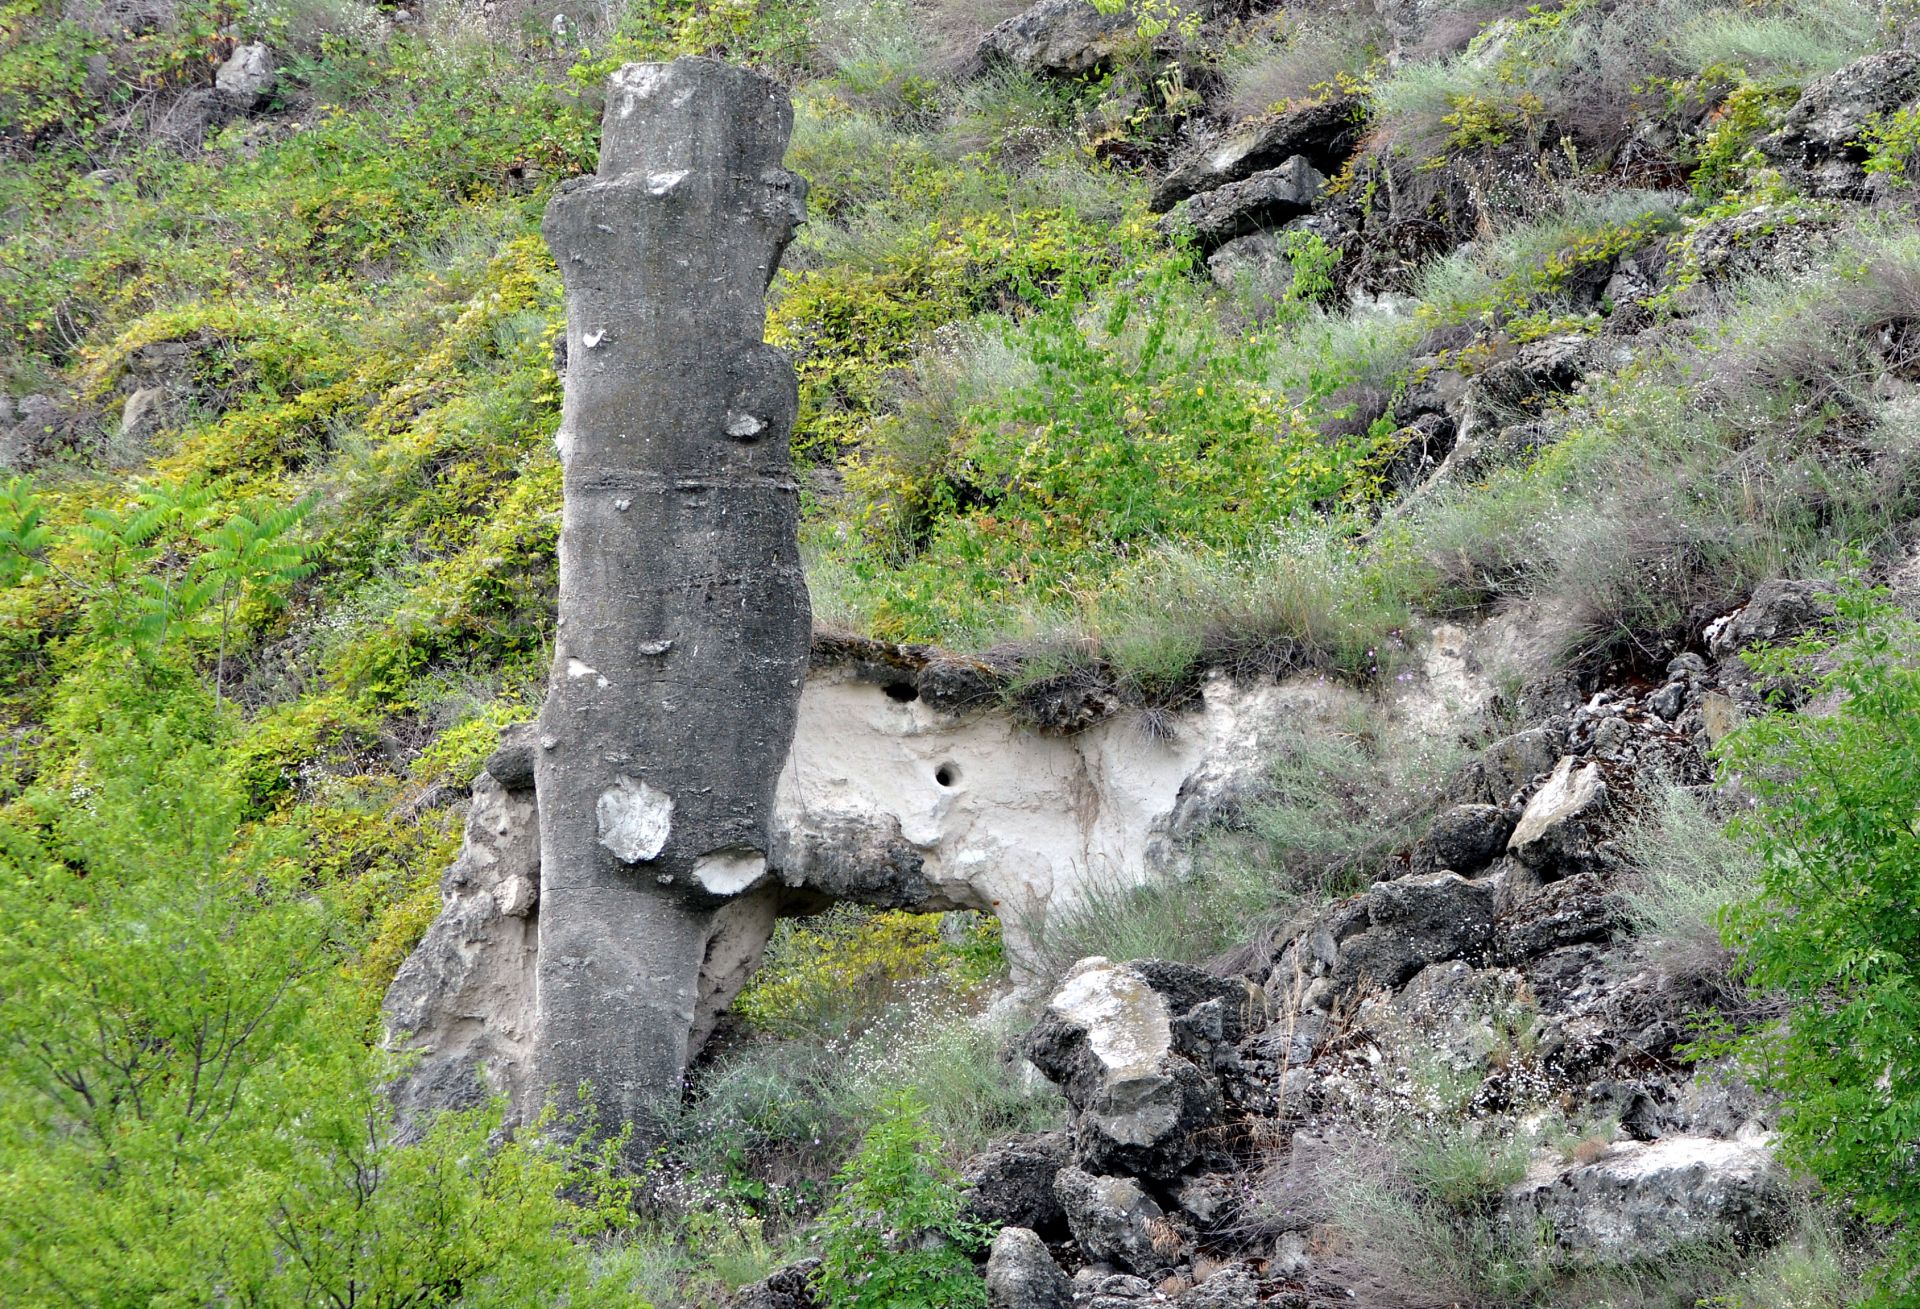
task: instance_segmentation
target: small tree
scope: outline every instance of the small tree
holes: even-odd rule
[[[50,571],[90,603],[95,630],[143,655],[153,655],[211,611],[215,621],[214,699],[222,700],[225,661],[240,605],[250,597],[270,608],[282,605],[290,584],[315,572],[310,546],[290,539],[314,505],[310,498],[286,506],[254,499],[223,520],[215,509],[213,492],[202,483],[145,486],[120,510],[89,506],[67,536],[58,537],[46,523],[40,498],[29,479],[15,478],[0,485],[0,586],[9,586],[38,571]]]
[[[1814,709],[1762,715],[1730,738],[1721,760],[1759,802],[1736,826],[1753,839],[1764,863],[1759,893],[1723,912],[1722,933],[1743,961],[1749,984],[1784,999],[1789,1012],[1782,1022],[1738,1035],[1724,1045],[1743,1059],[1758,1083],[1784,1099],[1780,1127],[1785,1153],[1892,1237],[1876,1304],[1909,1304],[1920,1262],[1920,995],[1920,625],[1891,605],[1885,591],[1850,583],[1837,590],[1831,630],[1749,659],[1761,676],[1812,689]]]
[[[842,1188],[825,1218],[826,1242],[816,1284],[829,1309],[893,1309],[910,1305],[928,1309],[969,1309],[986,1304],[985,1285],[968,1255],[984,1243],[985,1231],[960,1219],[961,1198],[955,1174],[939,1157],[940,1140],[926,1123],[926,1107],[912,1090],[903,1088],[883,1100],[879,1118],[837,1180]]]

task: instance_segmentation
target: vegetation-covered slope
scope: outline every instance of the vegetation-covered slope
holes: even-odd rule
[[[908,1084],[951,1155],[1058,1113],[993,1058],[994,1033],[953,1019],[995,967],[990,931],[948,939],[928,920],[885,914],[789,932],[636,1212],[587,1146],[486,1149],[487,1114],[447,1120],[419,1147],[391,1142],[374,1049],[377,997],[438,906],[437,880],[459,840],[454,802],[505,724],[534,714],[552,626],[559,282],[536,226],[555,185],[594,166],[600,80],[621,61],[705,52],[754,63],[795,87],[794,169],[812,179],[812,216],[772,293],[769,337],[796,354],[810,577],[820,619],[886,639],[1019,648],[1024,680],[1089,676],[1151,705],[1178,705],[1204,666],[1384,679],[1419,624],[1527,602],[1553,618],[1567,667],[1656,670],[1767,577],[1807,574],[1852,544],[1880,574],[1904,557],[1915,506],[1920,237],[1912,206],[1917,96],[1860,117],[1841,189],[1769,146],[1808,84],[1902,40],[1915,16],[1860,0],[1281,5],[1132,8],[1095,69],[1065,76],[976,60],[974,44],[1013,5],[638,2],[621,13],[378,9],[340,0],[125,5],[19,0],[0,9],[0,371],[4,457],[21,475],[0,497],[0,847],[1,1225],[9,1285],[24,1303],[432,1303],[689,1296],[760,1273],[835,1193],[830,1179],[861,1134]],[[1199,882],[1067,927],[1062,952],[1214,954],[1279,905],[1352,888],[1371,813],[1432,800],[1362,732],[1300,762]],[[1236,275],[1154,216],[1152,185],[1234,121],[1334,103],[1365,133],[1307,224],[1279,235],[1273,265]],[[221,91],[215,70],[257,38],[278,64],[269,90]],[[1471,392],[1475,428],[1421,426]]]

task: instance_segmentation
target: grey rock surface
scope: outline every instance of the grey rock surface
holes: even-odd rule
[[[1598,766],[1567,754],[1529,800],[1509,841],[1508,850],[1515,858],[1534,869],[1548,869],[1583,855],[1592,846],[1591,822],[1605,807],[1609,790]]]
[[[1096,1262],[1112,1264],[1143,1277],[1162,1271],[1173,1263],[1177,1248],[1166,1241],[1173,1229],[1165,1223],[1163,1210],[1133,1177],[1099,1176],[1071,1167],[1058,1174],[1055,1185],[1076,1243],[1087,1257]]]
[[[1435,818],[1427,833],[1416,844],[1411,857],[1411,870],[1418,874],[1449,870],[1465,875],[1476,872],[1493,862],[1503,851],[1514,827],[1514,820],[1506,810],[1490,804],[1466,804],[1447,809]]]
[[[1246,991],[1182,966],[1154,960],[1119,966],[1097,956],[1075,964],[1024,1044],[1025,1054],[1043,1074],[1060,1086],[1077,1115],[1074,1131],[1075,1156],[1088,1168],[1170,1183],[1200,1154],[1202,1134],[1224,1113],[1219,1087],[1209,1072],[1214,1051],[1239,1040],[1249,1004]]]
[[[1362,104],[1353,97],[1334,97],[1324,101],[1248,120],[1228,130],[1224,135],[1174,168],[1155,186],[1149,202],[1155,212],[1165,212],[1184,199],[1220,188],[1282,165],[1298,155],[1321,173],[1334,174],[1353,152],[1365,124]]]
[[[277,72],[271,52],[264,43],[253,42],[238,45],[229,57],[220,64],[215,74],[215,89],[222,98],[238,108],[251,109],[259,107],[270,98],[277,81]]]
[[[1008,1226],[1001,1229],[992,1242],[985,1272],[988,1309],[1069,1309],[1073,1301],[1073,1283],[1059,1268],[1046,1246],[1034,1231],[1018,1226]]]
[[[985,63],[1003,62],[1026,72],[1040,75],[1075,76],[1095,71],[1105,65],[1134,32],[1135,21],[1126,10],[1106,15],[1085,0],[1042,0],[1032,8],[997,25],[979,41],[978,56]]]
[[[123,441],[143,441],[154,435],[166,422],[167,392],[162,386],[143,386],[130,393],[123,403],[118,432]]]
[[[1183,1292],[1176,1300],[1179,1309],[1256,1309],[1260,1302],[1259,1281],[1246,1269],[1234,1267],[1219,1270],[1199,1284]]]
[[[781,167],[793,117],[787,93],[772,81],[712,59],[624,66],[610,79],[598,175],[567,183],[549,206],[543,228],[566,283],[568,362],[559,446],[564,472],[558,631],[535,768],[541,827],[538,1079],[548,1089],[591,1083],[603,1118],[645,1124],[658,1097],[678,1093],[701,997],[710,954],[742,925],[715,918],[721,906],[764,885],[776,780],[793,735],[812,622],[796,542],[798,496],[786,446],[798,400],[788,359],[763,342],[765,291],[803,210],[804,184]]]
[[[1833,612],[1832,604],[1819,596],[1823,587],[1817,582],[1788,579],[1773,579],[1760,584],[1748,602],[1709,630],[1709,650],[1717,658],[1726,659],[1753,647],[1775,643],[1800,635]]]
[[[1779,130],[1761,141],[1759,148],[1817,197],[1854,198],[1864,194],[1867,150],[1862,141],[1870,125],[1920,97],[1920,56],[1908,50],[1889,50],[1873,54],[1808,85],[1797,102],[1787,113]]]
[[[1694,1243],[1764,1239],[1780,1221],[1789,1186],[1765,1139],[1731,1140],[1692,1136],[1669,1136],[1653,1142],[1616,1142],[1602,1159],[1574,1168],[1547,1167],[1511,1189],[1503,1199],[1502,1220],[1531,1232],[1542,1222],[1550,1224],[1569,1263],[1596,1264],[1654,1258]]]
[[[1040,1232],[1056,1231],[1064,1222],[1064,1214],[1054,1190],[1054,1177],[1070,1160],[1070,1144],[1064,1131],[1022,1135],[1004,1140],[968,1160],[961,1174],[965,1193],[961,1215],[964,1220],[990,1225],[1025,1228]]]
[[[403,1119],[421,1110],[474,1107],[493,1094],[506,1093],[518,1107],[527,1085],[533,1033],[534,959],[539,907],[540,843],[534,795],[529,787],[510,790],[485,772],[473,781],[462,852],[442,879],[443,910],[399,970],[384,1000],[388,1045],[424,1052],[392,1088]]]
[[[1274,229],[1311,211],[1326,185],[1326,177],[1303,156],[1295,155],[1273,168],[1192,197],[1159,222],[1160,229],[1169,235],[1187,231],[1202,250],[1212,250],[1238,237]]]
[[[1431,963],[1473,955],[1485,949],[1492,933],[1495,887],[1488,881],[1471,881],[1451,871],[1379,883],[1365,896],[1366,930],[1340,943],[1329,974],[1337,996],[1364,984],[1396,988]]]
[[[813,1294],[812,1280],[820,1265],[820,1259],[810,1258],[782,1268],[761,1281],[739,1289],[727,1303],[728,1309],[816,1309],[819,1302]]]

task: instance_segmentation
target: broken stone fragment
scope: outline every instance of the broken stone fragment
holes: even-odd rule
[[[1060,1086],[1075,1111],[1074,1140],[1076,1155],[1086,1167],[1165,1183],[1174,1180],[1201,1154],[1203,1132],[1220,1121],[1224,1108],[1219,1087],[1210,1075],[1213,1048],[1204,1032],[1214,1026],[1228,1044],[1238,1039],[1250,1001],[1243,983],[1238,989],[1183,966],[1155,960],[1120,966],[1097,956],[1076,963],[1025,1042],[1024,1052],[1042,1073]],[[1216,991],[1202,1000],[1202,979]],[[1196,1002],[1177,1010],[1168,1000]]]
[[[1550,1158],[1505,1195],[1500,1217],[1512,1227],[1531,1234],[1544,1224],[1553,1232],[1565,1261],[1589,1265],[1654,1259],[1685,1248],[1761,1242],[1777,1235],[1788,1197],[1788,1183],[1766,1139],[1728,1140],[1694,1136],[1669,1136],[1653,1142],[1616,1142],[1602,1159],[1570,1169]]]
[[[1760,141],[1759,148],[1817,197],[1854,198],[1864,194],[1867,131],[1875,122],[1920,97],[1920,55],[1902,49],[1875,53],[1808,85],[1776,132]]]
[[[1489,880],[1470,881],[1450,871],[1377,883],[1364,898],[1366,929],[1339,942],[1329,974],[1335,996],[1345,995],[1361,985],[1397,988],[1429,964],[1480,954],[1492,936],[1495,885]]]
[[[215,89],[221,97],[239,108],[250,110],[260,107],[270,98],[278,77],[271,53],[265,44],[253,42],[238,45],[229,57],[220,64],[215,74]]]
[[[1604,808],[1609,791],[1597,764],[1585,763],[1570,754],[1561,759],[1550,776],[1528,802],[1508,844],[1508,852],[1534,870],[1547,870],[1559,863],[1580,858],[1591,849],[1593,839],[1587,823]]]
[[[1774,578],[1760,584],[1747,603],[1709,627],[1707,635],[1709,650],[1718,659],[1727,659],[1747,649],[1787,640],[1803,633],[1834,612],[1831,602],[1822,596],[1819,582]]]
[[[1326,177],[1303,156],[1296,155],[1271,169],[1192,197],[1160,221],[1159,229],[1169,236],[1187,232],[1201,250],[1212,250],[1236,238],[1273,229],[1310,212],[1326,186]]]
[[[970,1159],[964,1166],[962,1219],[987,1225],[1026,1228],[1039,1232],[1058,1232],[1065,1217],[1053,1188],[1054,1178],[1070,1159],[1069,1141],[1066,1132],[1052,1132],[1015,1137],[1002,1141]]]
[[[988,1309],[1071,1309],[1073,1298],[1072,1283],[1057,1265],[1044,1243],[1034,1231],[1018,1226],[1002,1227],[993,1240],[985,1272]]]
[[[1297,155],[1320,173],[1336,173],[1357,146],[1364,123],[1363,105],[1356,98],[1341,96],[1245,121],[1168,173],[1153,190],[1150,203],[1154,212],[1166,212],[1183,199],[1214,190],[1285,164]]]
[[[1514,821],[1506,810],[1489,804],[1468,804],[1453,807],[1435,818],[1426,834],[1416,843],[1411,859],[1412,872],[1419,874],[1450,870],[1467,876],[1489,865],[1502,853],[1513,830]]]
[[[1177,1233],[1166,1221],[1163,1210],[1133,1177],[1098,1176],[1076,1168],[1067,1168],[1056,1177],[1055,1188],[1077,1245],[1090,1261],[1112,1264],[1140,1276],[1150,1276],[1174,1265],[1181,1246]]]
[[[1043,0],[1032,8],[997,25],[981,39],[976,53],[983,64],[1004,63],[1031,74],[1072,77],[1095,71],[1105,65],[1133,34],[1136,22],[1124,7],[1115,13],[1103,13],[1085,0]]]

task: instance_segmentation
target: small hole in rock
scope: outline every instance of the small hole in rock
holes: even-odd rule
[[[943,787],[952,787],[958,782],[960,773],[957,765],[950,762],[941,764],[937,769],[934,776],[937,783]]]
[[[884,692],[891,699],[897,702],[905,703],[915,701],[920,697],[916,686],[909,682],[889,682],[884,687]]]

